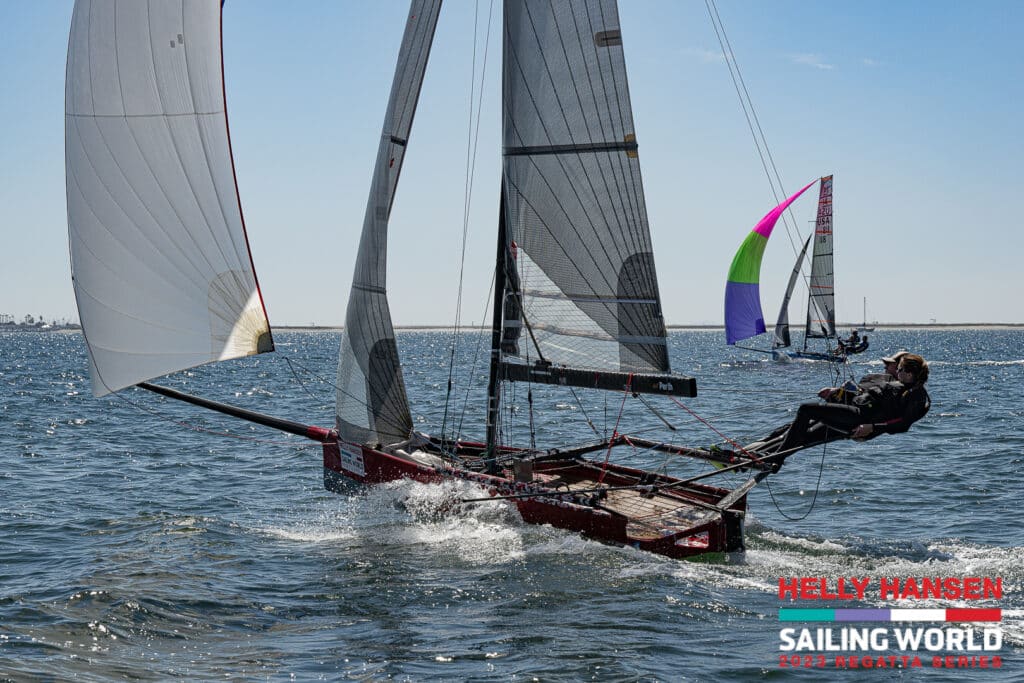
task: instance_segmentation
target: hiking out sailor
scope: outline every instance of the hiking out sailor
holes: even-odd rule
[[[782,452],[818,444],[832,439],[848,437],[858,440],[873,438],[884,433],[901,433],[907,431],[913,423],[922,418],[930,409],[930,399],[924,386],[929,376],[928,364],[921,356],[905,352],[898,360],[895,381],[885,380],[884,376],[862,383],[858,389],[828,403],[805,403],[800,406],[795,418],[776,447],[771,447],[770,452]]]
[[[896,380],[899,361],[910,352],[904,350],[900,350],[889,356],[880,358],[884,365],[884,372],[864,375],[858,384],[851,381],[846,383],[841,387],[828,387],[821,389],[818,393],[820,398],[830,403],[847,403],[859,390],[867,388],[872,385]]]

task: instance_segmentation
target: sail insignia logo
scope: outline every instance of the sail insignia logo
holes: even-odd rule
[[[900,668],[996,669],[1002,667],[1002,610],[988,605],[1002,598],[1002,577],[962,577],[884,577],[874,580],[870,577],[779,577],[778,589],[779,601],[852,601],[893,604],[883,608],[798,608],[784,607],[779,609],[779,668],[889,669]],[[931,607],[937,601],[951,603],[947,608]]]

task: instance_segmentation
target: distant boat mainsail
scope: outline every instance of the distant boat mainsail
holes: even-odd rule
[[[836,337],[835,320],[832,212],[832,198],[833,176],[829,175],[821,179],[811,267],[805,340],[813,338],[832,338]]]
[[[862,311],[863,315],[862,319],[862,323],[859,327],[860,332],[873,332],[875,327],[870,327],[867,325],[866,306],[866,297],[863,297],[863,309]]]
[[[731,345],[766,331],[759,293],[760,270],[765,247],[775,225],[782,213],[801,195],[818,180],[808,184],[781,203],[762,218],[748,235],[734,256],[727,279],[725,299],[725,326],[727,343]]]
[[[152,378],[205,363],[274,350],[271,333],[249,251],[234,174],[227,123],[221,59],[220,3],[173,0],[158,2],[78,0],[75,7],[69,41],[65,101],[66,175],[69,236],[74,289],[89,354],[93,393],[100,396]]]
[[[772,349],[785,348],[791,346],[791,340],[788,310],[790,301],[802,267],[811,239],[810,235],[805,242],[797,258],[790,276],[781,305],[779,314],[773,334]]]

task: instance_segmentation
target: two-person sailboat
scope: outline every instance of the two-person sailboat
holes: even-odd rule
[[[833,175],[808,184],[781,203],[761,219],[737,250],[727,277],[725,301],[725,328],[727,344],[733,345],[767,331],[761,307],[759,286],[761,262],[767,242],[778,220],[791,204],[816,182],[820,182],[818,206],[814,232],[803,245],[790,276],[773,333],[770,349],[742,348],[770,353],[774,356],[818,360],[841,361],[849,354],[860,353],[868,348],[867,338],[855,345],[847,346],[841,343],[836,334],[833,256],[832,197]],[[788,307],[812,239],[811,271],[808,281],[808,301],[802,350],[786,351],[791,345]],[[813,350],[807,343],[813,339],[824,339],[828,345],[824,350]]]
[[[220,1],[77,0],[71,29],[66,82],[66,154],[69,233],[74,284],[96,396],[136,386],[322,442],[325,487],[339,490],[350,480],[371,484],[405,478],[426,482],[462,480],[482,485],[481,496],[511,499],[527,522],[544,523],[675,557],[742,550],[746,494],[773,466],[752,452],[680,447],[630,436],[617,426],[609,438],[543,450],[503,442],[503,388],[516,383],[601,389],[629,398],[643,394],[695,397],[697,381],[671,372],[642,184],[617,8],[613,0],[575,0],[556,3],[507,0],[504,4],[503,145],[489,378],[483,439],[476,443],[415,431],[389,308],[385,280],[388,224],[441,4],[439,0],[412,1],[381,136],[355,264],[337,371],[335,427],[321,428],[244,410],[148,383],[150,379],[206,363],[274,351],[274,342],[249,249],[235,177],[226,115],[221,50]],[[720,469],[683,479],[614,463],[612,453],[636,448],[716,462]],[[734,469],[755,473],[733,490],[707,485],[703,479]]]

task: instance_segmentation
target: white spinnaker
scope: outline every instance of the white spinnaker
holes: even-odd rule
[[[90,357],[93,392],[98,396],[168,373],[210,362],[274,349],[245,234],[228,137],[221,58],[221,5],[217,0],[77,0],[72,21],[66,75],[66,172],[69,236],[74,287]]]

